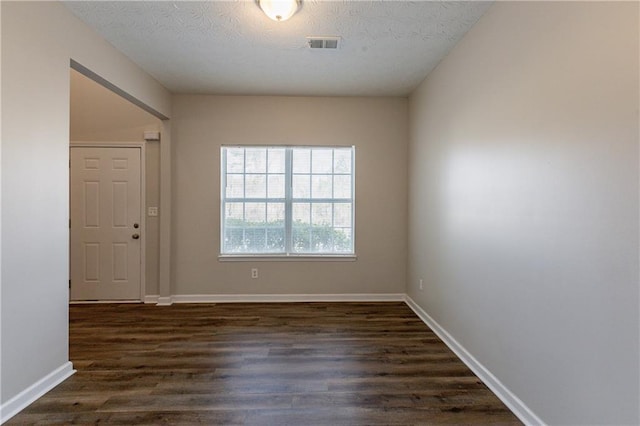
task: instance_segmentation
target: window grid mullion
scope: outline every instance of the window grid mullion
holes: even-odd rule
[[[285,149],[285,254],[291,254],[293,246],[292,217],[292,191],[293,179],[292,175],[293,163],[293,157],[292,148],[289,147]]]
[[[220,242],[222,250],[226,252],[225,242],[226,238],[226,198],[227,192],[226,187],[227,183],[227,151],[226,149],[222,151],[221,162],[222,173],[221,186],[221,212],[220,237]]]
[[[265,154],[266,159],[265,168],[265,195],[268,200],[269,196],[269,148],[267,148]],[[265,211],[265,221],[266,219],[266,209]]]
[[[309,204],[309,214],[308,221],[309,225],[307,231],[307,237],[309,242],[309,246],[305,251],[310,251],[313,244],[313,204],[311,201],[314,195],[313,183],[314,177],[314,149],[310,148],[309,151],[309,186],[309,200],[305,201]]]
[[[276,202],[284,203],[286,200],[283,198],[271,198],[273,199],[265,198],[227,198],[226,202],[249,203],[278,203]],[[345,200],[343,201],[347,201],[349,200]]]
[[[242,170],[243,180],[243,198],[246,198],[246,151],[248,150],[244,149],[243,150],[243,166]],[[244,218],[244,211],[243,213],[243,220]]]
[[[332,198],[335,198],[335,150],[332,150],[331,153],[331,192]]]
[[[243,151],[243,198],[246,200],[242,203],[243,209],[243,223],[244,225],[242,229],[243,247],[246,251],[247,232],[246,223],[247,219],[246,214],[247,214],[246,210],[247,204],[246,198],[247,182],[247,174],[246,170],[247,166],[247,151],[246,147]]]
[[[335,229],[335,220],[334,222],[335,216],[335,205],[333,202],[331,205],[331,225],[332,229]],[[331,241],[332,251],[335,251],[335,236],[332,235]]]

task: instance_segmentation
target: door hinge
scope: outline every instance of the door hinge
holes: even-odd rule
[[[71,280],[69,280],[69,290],[71,287]]]
[[[69,219],[69,229],[71,229],[71,219]]]

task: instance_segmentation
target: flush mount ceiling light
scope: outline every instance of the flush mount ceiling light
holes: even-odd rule
[[[271,19],[279,22],[284,21],[292,17],[298,10],[301,4],[301,0],[256,0],[259,6],[266,15]]]

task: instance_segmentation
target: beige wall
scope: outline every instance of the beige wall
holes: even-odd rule
[[[190,96],[175,96],[173,101],[172,136],[174,147],[174,195],[173,248],[174,294],[322,294],[345,293],[403,293],[405,288],[407,179],[406,172],[407,144],[407,98],[341,98]],[[358,259],[354,262],[218,262],[220,239],[220,147],[224,144],[356,145],[356,248]],[[260,278],[252,280],[249,273],[252,267],[259,267]]]
[[[71,69],[70,92],[70,137],[72,142],[93,143],[144,143],[143,131],[160,131],[164,129],[160,120],[135,105],[76,71]],[[159,216],[154,217],[146,217],[145,248],[146,253],[145,294],[159,295],[158,277],[159,241]],[[145,143],[145,201],[142,206],[145,215],[147,206],[159,206],[160,198],[160,142],[154,141]]]
[[[58,373],[68,367],[68,191],[70,58],[75,60],[125,91],[166,115],[170,115],[170,95],[159,84],[78,20],[59,2],[19,2],[1,1],[2,125],[2,229],[1,343],[1,401],[4,415],[8,415],[7,409],[19,406],[14,397],[29,398],[20,394],[53,372],[54,383]]]
[[[75,70],[70,69],[70,136],[72,141],[128,141],[139,142],[143,141],[143,131],[148,130],[162,131],[162,121],[125,99]]]
[[[639,25],[638,3],[582,2],[497,2],[410,98],[410,158],[408,295],[547,424],[638,424],[639,381],[638,200]],[[424,279],[424,292],[418,289],[418,279]]]

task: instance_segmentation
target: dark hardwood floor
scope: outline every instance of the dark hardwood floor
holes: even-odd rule
[[[522,424],[404,303],[274,303],[270,304],[183,304],[164,307],[135,304],[76,305],[70,306],[70,358],[78,372],[9,421],[7,425],[38,424],[223,424],[289,425],[456,424]]]

